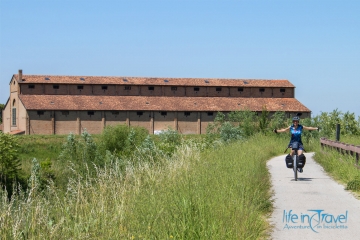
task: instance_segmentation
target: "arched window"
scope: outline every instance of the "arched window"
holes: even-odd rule
[[[13,100],[12,109],[12,125],[15,126],[16,126],[16,107],[15,103],[16,103],[15,99]]]

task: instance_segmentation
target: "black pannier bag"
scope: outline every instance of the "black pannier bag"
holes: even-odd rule
[[[305,166],[306,162],[306,158],[304,154],[302,154],[298,156],[297,167],[299,168],[303,168]]]
[[[285,159],[287,168],[293,168],[293,159],[290,154],[288,154]]]

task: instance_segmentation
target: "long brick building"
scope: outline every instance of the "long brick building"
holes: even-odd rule
[[[13,75],[10,82],[10,96],[3,111],[3,129],[4,133],[21,134],[67,134],[71,132],[79,134],[86,129],[89,133],[96,134],[101,133],[105,126],[119,124],[125,124],[129,126],[143,126],[152,134],[170,127],[184,134],[204,134],[209,123],[213,122],[217,112],[228,112],[246,109],[260,113],[265,105],[270,114],[277,111],[284,111],[289,117],[298,112],[302,112],[304,117],[309,117],[312,112],[295,98],[295,87],[287,80],[220,79],[181,78],[112,77],[24,75],[20,69],[18,73]]]

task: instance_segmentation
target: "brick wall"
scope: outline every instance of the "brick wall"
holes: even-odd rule
[[[208,94],[206,94],[210,97],[226,97],[230,96],[229,91],[229,87],[207,87],[207,90]]]
[[[162,87],[160,86],[140,86],[140,95],[143,96],[160,96],[164,95],[162,93]]]
[[[67,95],[68,93],[68,85],[62,84],[45,84],[44,87],[44,91],[46,95]]]
[[[190,115],[185,116],[185,112],[178,112],[178,129],[179,133],[184,134],[195,134],[197,133],[197,129],[198,113],[196,112],[190,112]]]
[[[173,96],[180,97],[185,96],[185,87],[175,86],[164,86],[163,89],[163,95],[166,96]]]
[[[201,134],[205,134],[206,132],[206,130],[209,124],[213,122],[216,116],[217,112],[201,112]]]
[[[276,98],[294,98],[294,88],[273,88],[273,97]]]
[[[44,86],[41,84],[21,84],[21,94],[32,94],[37,95],[44,94]]]
[[[75,134],[77,134],[77,111],[56,111],[54,112],[55,118],[55,134],[68,134],[71,132]]]
[[[87,132],[91,134],[99,134],[101,133],[103,129],[102,122],[102,111],[79,111],[78,116],[80,117],[81,125],[81,132],[84,132],[85,128]],[[93,113],[95,115],[90,115]]]
[[[251,88],[251,97],[266,98],[271,98],[272,96],[272,89],[270,88]]]
[[[130,126],[137,126],[146,128],[150,133],[150,121],[149,112],[145,112],[145,110],[142,115],[138,115],[138,112],[136,111],[131,111],[130,110],[129,115]]]
[[[206,87],[202,86],[203,87],[199,87],[195,86],[196,87],[186,87],[186,96],[193,97],[206,97],[207,95],[207,91]]]
[[[121,111],[105,111],[105,120],[106,118],[105,125],[108,126],[112,126],[120,124],[126,124],[127,122],[126,123],[127,116],[127,112]]]
[[[128,85],[124,86],[124,85],[122,86],[117,86],[117,94],[121,96],[139,96],[140,94],[140,90],[139,86],[134,86]]]
[[[154,132],[163,131],[161,130],[166,130],[170,127],[171,129],[175,129],[175,121],[174,123],[175,117],[175,112],[154,112]]]
[[[243,87],[233,87],[231,88],[230,89],[230,96],[233,97],[251,97],[251,88]]]
[[[79,83],[80,84],[74,85],[68,85],[69,90],[69,94],[72,95],[92,95],[92,85],[87,85]]]
[[[28,111],[28,114],[30,119],[30,123],[29,130],[30,134],[52,134],[52,130],[53,128],[51,118],[51,111]]]
[[[117,95],[116,90],[116,86],[114,85],[93,85],[93,94],[96,95],[108,95],[106,96],[113,95]]]

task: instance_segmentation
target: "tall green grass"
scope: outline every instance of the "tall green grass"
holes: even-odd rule
[[[170,157],[165,157],[155,162],[140,160],[126,166],[125,172],[119,161],[115,161],[103,168],[97,169],[96,176],[79,176],[70,179],[66,192],[62,194],[52,183],[46,189],[40,190],[35,180],[29,182],[29,192],[14,195],[9,202],[5,193],[1,191],[0,218],[0,239],[150,239],[257,239],[266,238],[267,223],[265,217],[271,210],[270,180],[265,161],[280,153],[288,142],[276,136],[257,135],[245,142],[237,142],[200,153],[198,144],[194,141],[187,141]],[[37,178],[34,172],[32,180]]]
[[[316,153],[314,159],[320,164],[321,164],[325,171],[329,173],[334,178],[347,186],[346,189],[356,191],[354,192],[360,193],[360,167],[356,160],[355,156],[352,156],[348,154],[343,154],[335,150],[326,147],[322,150],[320,146],[317,146]]]

